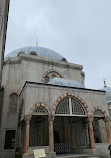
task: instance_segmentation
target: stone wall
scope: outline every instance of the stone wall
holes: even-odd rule
[[[49,86],[33,84],[29,84],[27,83],[24,88],[23,94],[24,93],[26,93],[25,108],[25,115],[27,115],[30,111],[31,107],[40,102],[41,102],[47,105],[51,110],[52,112],[54,105],[55,107],[56,102],[60,101],[62,98],[67,96],[68,95],[74,95],[81,100],[82,98],[82,103],[84,100],[84,102],[88,107],[88,111],[90,116],[91,114],[92,116],[94,108],[98,107],[99,108],[104,110],[108,116],[109,116],[107,105],[105,92],[101,91],[95,91],[86,89],[72,88],[59,87],[53,86]]]
[[[82,70],[84,66],[70,63],[60,62],[48,59],[47,60],[42,58],[30,55],[21,55],[20,57],[12,59],[10,58],[6,59],[4,65],[3,70],[3,74],[2,85],[5,86],[10,86],[10,88],[19,84],[22,88],[25,82],[26,81],[37,82],[42,83],[40,82],[44,82],[44,78],[46,74],[50,72],[54,72],[59,74],[64,78],[65,78],[77,81],[83,84],[84,84],[84,79],[83,74],[84,74]]]

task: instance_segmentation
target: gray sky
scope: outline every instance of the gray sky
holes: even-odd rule
[[[85,80],[85,84],[87,88],[92,88],[99,89],[103,87],[103,79],[106,79],[107,86],[111,86],[111,0],[11,0],[10,9],[7,37],[6,50],[6,54],[18,48],[26,46],[35,46],[37,37],[39,40],[39,46],[49,48],[59,53],[63,56],[70,62],[84,65],[84,71],[86,76]]]

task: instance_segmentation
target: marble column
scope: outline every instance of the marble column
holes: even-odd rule
[[[110,133],[109,122],[109,118],[105,118],[104,120],[106,128],[107,136],[108,141],[109,145],[111,140],[110,139]]]
[[[29,151],[29,129],[31,117],[29,116],[25,116],[25,120],[24,118],[25,124],[25,129],[24,142],[24,154],[27,155],[28,155]]]
[[[53,128],[54,116],[50,115],[48,119],[49,123],[49,147],[50,153],[54,153],[54,133]]]
[[[91,149],[94,150],[95,148],[95,142],[94,135],[92,121],[93,123],[93,118],[92,117],[88,117],[89,130],[90,136]]]

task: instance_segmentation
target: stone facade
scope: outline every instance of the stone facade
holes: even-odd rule
[[[22,157],[33,157],[33,149],[37,149],[44,148],[46,153],[47,157],[54,157],[60,153],[71,153],[69,152],[78,153],[85,153],[105,156],[109,154],[107,150],[108,145],[111,141],[110,135],[111,129],[111,125],[110,121],[111,115],[111,102],[106,103],[106,95],[105,91],[96,90],[88,89],[84,87],[85,74],[82,70],[84,66],[76,64],[68,63],[64,57],[59,61],[52,59],[48,58],[40,57],[38,52],[32,52],[24,54],[21,50],[16,57],[9,57],[5,59],[4,64],[3,63],[5,44],[8,12],[9,4],[10,0],[0,0],[0,83],[2,87],[0,91],[0,158],[14,158],[18,155]],[[63,78],[64,84],[48,84],[51,79],[56,78]],[[76,85],[70,86],[73,80]],[[3,69],[3,76],[2,73],[2,67]],[[80,84],[80,87],[76,86]],[[68,82],[70,83],[68,87]],[[55,52],[51,52],[52,54]],[[81,88],[81,84],[83,85]]]
[[[101,143],[105,148],[109,142],[110,144],[110,138],[109,115],[108,106],[106,100],[106,95],[105,91],[88,89],[84,87],[84,81],[85,77],[82,65],[73,64],[65,61],[59,61],[29,54],[25,54],[21,53],[21,54],[14,58],[8,57],[5,59],[3,67],[2,84],[4,95],[1,100],[3,102],[1,128],[1,142],[0,146],[1,154],[1,158],[7,158],[5,157],[14,158],[16,154],[14,153],[23,155],[23,157],[27,157],[33,155],[33,149],[38,148],[44,148],[48,156],[48,157],[55,156],[55,151],[57,154],[62,153],[67,153],[71,152],[78,153],[92,153],[97,155],[102,153],[97,150],[101,151]],[[46,83],[53,79],[53,76],[55,80],[60,78],[65,83],[62,85],[50,84]],[[75,85],[71,86],[65,86],[68,78],[68,82],[72,82],[73,79],[80,87]],[[46,80],[48,75],[48,81]],[[83,87],[81,85],[82,83]]]

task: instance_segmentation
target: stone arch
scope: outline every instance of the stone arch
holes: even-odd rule
[[[48,115],[51,113],[50,108],[48,107],[49,106],[41,102],[40,102],[35,104],[30,108],[29,115],[32,116],[33,115],[33,111],[38,107],[42,107],[47,111]]]
[[[12,91],[10,91],[9,93],[9,97],[11,94],[17,94],[19,97],[19,92],[16,90]]]
[[[94,114],[96,110],[100,110],[103,114],[105,119],[106,118],[108,117],[105,110],[101,107],[97,106],[96,108],[95,106],[91,112],[91,115],[94,119]]]
[[[70,92],[69,92],[67,93],[66,93],[57,98],[57,99],[53,107],[52,111],[52,115],[55,115],[56,109],[60,101],[64,98],[70,96],[75,98],[81,102],[84,107],[86,111],[88,117],[90,114],[90,113],[88,109],[88,107],[83,99],[79,96]]]
[[[49,75],[47,74],[54,73],[55,73],[59,75],[61,77],[59,78],[64,78],[63,74],[61,74],[58,70],[54,69],[51,69],[47,71],[43,74],[42,79],[41,83],[42,82],[46,81],[45,80],[45,77]]]

